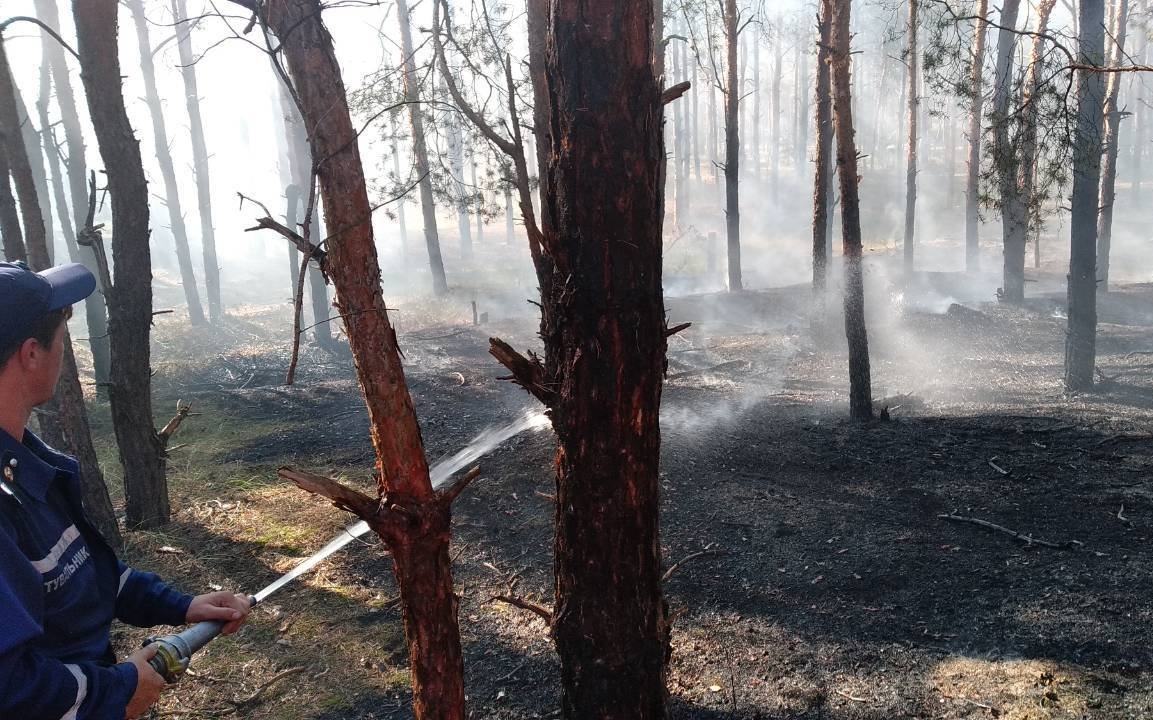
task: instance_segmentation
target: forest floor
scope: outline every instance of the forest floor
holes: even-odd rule
[[[891,419],[858,425],[847,421],[846,358],[837,319],[814,340],[808,287],[668,299],[669,324],[692,321],[692,328],[671,338],[663,416],[662,539],[667,568],[666,593],[674,618],[669,686],[672,718],[887,719],[906,718],[1153,718],[1153,578],[1148,551],[1153,523],[1153,354],[1153,327],[1153,285],[1122,286],[1100,301],[1099,391],[1073,397],[1062,392],[1063,299],[1057,275],[1028,288],[1034,297],[1021,309],[967,299],[962,276],[925,274],[902,295],[873,282],[871,341],[875,398]],[[155,356],[158,423],[170,415],[178,396],[195,404],[169,460],[174,520],[160,531],[130,533],[126,557],[192,591],[223,587],[255,592],[335,536],[349,517],[275,478],[283,463],[367,483],[372,457],[366,415],[347,357],[306,346],[296,386],[282,386],[288,343],[283,307],[233,310],[226,332],[190,330],[175,316],[158,317]],[[213,643],[159,706],[164,717],[374,720],[411,717],[403,632],[388,558],[372,539],[353,544],[258,608],[242,633]],[[455,506],[453,546],[470,715],[479,719],[558,717],[558,664],[541,618],[492,599],[509,590],[546,605],[551,602],[552,436],[542,432],[517,436],[480,462],[484,474]],[[481,305],[516,307],[473,327],[467,299],[397,306],[406,368],[431,460],[453,453],[484,429],[511,421],[534,406],[487,354],[489,336],[498,336],[523,349],[536,346],[531,306],[482,294]],[[96,413],[111,483],[117,484],[106,414]],[[137,644],[143,632],[125,628],[116,632],[123,651]],[[1029,539],[944,515],[988,521]]]

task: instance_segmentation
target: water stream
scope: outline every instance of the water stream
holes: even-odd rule
[[[452,476],[513,437],[529,430],[539,430],[549,426],[549,419],[540,411],[532,410],[524,413],[520,418],[505,426],[486,429],[464,448],[455,454],[436,463],[430,470],[430,480],[434,489],[439,489],[446,485]],[[304,560],[290,571],[257,593],[254,602],[259,603],[288,583],[312,569],[325,559],[368,531],[369,527],[366,522],[360,521],[347,527],[320,550]]]

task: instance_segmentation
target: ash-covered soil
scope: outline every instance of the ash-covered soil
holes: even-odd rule
[[[1041,288],[1023,309],[965,299],[961,277],[926,275],[902,294],[877,282],[871,302],[874,397],[889,419],[859,425],[847,421],[847,369],[839,318],[813,323],[808,287],[668,299],[669,323],[695,323],[671,339],[663,416],[662,534],[674,631],[669,683],[671,717],[687,718],[1143,718],[1153,716],[1153,572],[1148,552],[1153,531],[1153,286],[1127,286],[1101,298],[1100,391],[1071,397],[1062,391],[1063,295]],[[158,396],[191,398],[205,413],[191,420],[173,461],[175,522],[161,533],[135,534],[128,552],[137,565],[159,569],[191,589],[215,584],[255,591],[325,542],[347,518],[273,479],[281,463],[367,480],[372,460],[365,414],[347,357],[307,347],[296,387],[281,386],[287,342],[271,342],[257,323],[235,319],[249,333],[218,341],[220,352],[159,379]],[[196,660],[195,675],[166,697],[161,712],[183,717],[374,719],[410,717],[399,608],[387,558],[372,542],[357,544],[256,611],[250,627]],[[517,436],[480,462],[483,474],[455,507],[454,550],[470,709],[473,718],[557,717],[558,665],[541,618],[492,599],[510,592],[548,606],[551,599],[552,437],[546,432]],[[453,453],[483,429],[511,421],[534,404],[486,353],[492,334],[526,350],[538,341],[528,312],[473,327],[467,317],[406,318],[400,343],[431,460]],[[180,459],[214,431],[214,446],[191,459]],[[294,673],[242,702],[285,669]]]

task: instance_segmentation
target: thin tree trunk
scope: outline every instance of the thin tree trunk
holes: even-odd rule
[[[691,128],[690,133],[692,148],[693,177],[699,184],[701,179],[700,125],[699,120],[700,91],[699,87],[702,75],[695,62],[691,62],[693,83],[690,89],[691,97]]]
[[[1099,214],[1097,230],[1097,257],[1098,291],[1107,292],[1109,288],[1112,225],[1116,195],[1116,179],[1120,140],[1120,126],[1123,115],[1118,103],[1118,97],[1123,76],[1119,73],[1113,73],[1108,77],[1104,109],[1105,134],[1104,139],[1104,155],[1100,181]],[[1121,66],[1125,60],[1124,52],[1129,14],[1129,0],[1117,0],[1116,21],[1112,30],[1113,48],[1111,66]]]
[[[446,116],[446,129],[449,170],[452,177],[452,193],[457,214],[461,256],[463,260],[471,260],[473,252],[471,230],[471,221],[468,214],[468,209],[464,199],[465,192],[464,165],[464,139],[460,120],[456,112],[449,111]],[[447,0],[444,1],[445,23],[451,23],[451,9]],[[442,68],[442,83],[446,82],[447,76]]]
[[[191,325],[203,325],[206,321],[201,302],[190,250],[173,160],[171,155],[163,108],[157,87],[153,57],[142,0],[125,0],[135,24],[141,67],[141,73],[145,89],[145,100],[149,110],[153,131],[154,149],[161,174],[165,192],[165,199]]]
[[[40,134],[33,125],[19,88],[13,85],[14,100],[19,122],[19,127],[25,156],[28,162],[44,228],[45,242],[49,266],[53,264],[54,235],[52,224],[52,209],[44,158],[41,152]]]
[[[818,21],[818,31],[816,63],[815,116],[816,139],[815,152],[813,236],[812,248],[813,260],[813,291],[818,305],[823,307],[827,283],[828,256],[826,252],[826,238],[830,221],[830,182],[832,139],[832,101],[829,60],[830,28],[830,16],[831,8],[829,0],[821,0]]]
[[[0,141],[0,234],[3,244],[5,259],[9,262],[27,261],[27,254],[16,199],[12,192],[8,154]]]
[[[780,143],[782,114],[780,105],[781,101],[781,84],[783,72],[783,39],[778,32],[774,40],[774,72],[771,90],[772,115],[771,153],[772,168],[770,185],[773,199],[778,198],[779,184],[781,153]],[[779,13],[776,20],[776,26],[781,29],[783,22]]]
[[[305,127],[295,103],[282,80],[278,77],[279,96],[284,123],[285,139],[284,145],[287,156],[290,180],[289,186],[296,197],[296,202],[290,202],[291,216],[287,219],[290,227],[295,228],[302,222],[313,181],[313,160]],[[307,270],[313,323],[313,339],[320,347],[331,350],[336,347],[328,319],[330,312],[330,301],[327,287],[320,269],[311,261]],[[314,245],[327,236],[320,222],[318,205],[314,204],[310,221],[310,231]],[[293,293],[299,286],[300,259],[293,246],[289,243],[290,255],[289,263],[293,273]],[[298,213],[295,209],[298,202],[301,209]]]
[[[725,0],[725,35],[727,51],[725,103],[725,146],[726,150],[724,167],[726,207],[726,228],[728,268],[728,290],[733,291],[742,291],[739,200],[739,162],[740,154],[739,131],[739,106],[740,98],[739,71],[737,66],[738,36],[738,14],[735,0]]]
[[[51,68],[56,100],[60,110],[67,154],[66,166],[73,219],[67,220],[61,213],[61,224],[71,224],[74,236],[85,225],[88,201],[88,175],[84,137],[68,68],[64,49],[46,33],[41,33],[41,39]],[[107,300],[103,295],[103,288],[99,288],[85,302],[85,313],[97,392],[102,394],[110,382],[111,342],[109,331]],[[36,16],[47,25],[58,31],[61,27],[56,0],[35,0]],[[99,270],[94,252],[90,246],[79,246],[73,261],[82,263],[98,278]]]
[[[1135,106],[1135,125],[1133,143],[1132,194],[1134,207],[1140,207],[1144,195],[1143,186],[1144,156],[1148,145],[1147,134],[1147,126],[1149,111],[1148,104],[1150,100],[1145,88],[1145,83],[1134,73],[1135,94],[1133,98]],[[1141,30],[1138,34],[1140,41],[1140,48],[1136,62],[1146,66],[1149,61],[1148,43],[1149,27],[1149,7],[1148,0],[1142,0],[1140,9],[1141,23]]]
[[[79,255],[79,247],[76,241],[76,232],[70,212],[58,152],[58,145],[55,139],[49,114],[49,105],[52,95],[52,85],[51,68],[48,52],[48,42],[43,42],[42,57],[38,96],[36,106],[40,129],[39,145],[47,162],[47,173],[55,206],[55,211],[64,239],[68,257],[75,262]],[[51,226],[50,215],[45,215],[46,225]]]
[[[393,164],[393,171],[396,178],[401,178],[401,169],[398,142],[399,128],[398,111],[391,113],[390,123],[391,125],[390,148]],[[402,258],[406,263],[408,259],[408,234],[405,209],[407,202],[407,198],[401,197],[397,203],[398,226],[401,243]]]
[[[389,321],[381,289],[379,265],[373,237],[372,219],[362,162],[330,36],[322,21],[320,0],[273,0],[257,4],[241,1],[251,12],[254,8],[280,40],[308,133],[330,234],[326,264],[336,290],[338,309],[343,318],[359,381],[365,397],[376,456],[378,497],[373,498],[345,489],[358,503],[352,509],[378,532],[391,554],[401,599],[411,665],[414,714],[418,720],[462,720],[465,716],[462,660],[449,549],[451,496],[432,489],[419,427],[405,379],[394,330]]]
[[[987,27],[988,0],[978,0],[976,13],[977,18],[970,81],[971,104],[969,116],[965,222],[966,271],[972,273],[978,272],[980,268],[979,223],[980,171],[983,118],[983,73]]]
[[[208,162],[208,153],[200,107],[196,66],[191,41],[191,27],[185,22],[177,25],[177,44],[185,93],[186,105],[189,117],[189,127],[193,157],[193,167],[196,180],[199,216],[203,254],[205,286],[210,320],[216,326],[223,321],[220,268],[216,250],[215,233],[211,200],[210,174]],[[172,0],[172,12],[175,22],[180,23],[188,18],[185,0]]]
[[[1018,149],[1010,133],[1012,123],[1011,108],[1013,93],[1013,60],[1019,35],[1016,30],[1020,0],[1003,0],[999,22],[1001,26],[998,33],[997,52],[992,117],[994,142],[993,161],[1001,197],[1001,210],[1003,234],[1003,276],[1001,300],[1011,304],[1021,304],[1024,300],[1024,264],[1027,236],[1027,201],[1022,195],[1017,181],[1019,161]]]
[[[678,177],[683,185],[682,197],[679,202],[683,202],[683,212],[686,222],[690,219],[692,193],[691,189],[690,166],[691,142],[690,137],[691,129],[690,114],[686,99],[679,99],[676,104],[682,122],[677,149],[678,163]],[[677,44],[675,52],[679,60],[680,75],[679,79],[683,81],[690,81],[691,74],[690,70],[691,66],[686,42],[682,41]],[[678,203],[678,217],[682,211],[681,207]]]
[[[446,295],[448,288],[440,245],[432,187],[416,70],[410,20],[407,0],[397,0],[396,5],[401,38],[405,100],[408,105],[415,167],[419,181],[419,190],[424,222],[424,230],[432,278],[434,295]]]
[[[1020,148],[1019,177],[1020,195],[1027,208],[1027,227],[1034,233],[1034,268],[1040,268],[1040,239],[1043,223],[1039,217],[1039,198],[1034,198],[1034,191],[1037,154],[1037,124],[1039,96],[1044,48],[1049,19],[1057,0],[1041,0],[1038,9],[1037,26],[1033,40],[1030,60],[1025,81],[1022,106],[1020,113]]]
[[[844,275],[844,314],[849,356],[850,416],[855,420],[867,420],[873,417],[869,352],[865,320],[861,233],[858,192],[858,167],[852,114],[850,26],[851,0],[822,0],[832,4],[830,56],[834,101],[838,175],[840,180]]]
[[[679,227],[688,227],[687,209],[685,203],[686,179],[682,167],[684,141],[685,137],[684,108],[682,102],[673,102],[671,108],[673,119],[673,165],[675,170],[674,193],[675,221]],[[671,69],[671,76],[665,87],[674,85],[681,80],[682,68],[678,48],[674,46],[673,50],[670,54],[671,61],[669,65]]]
[[[1090,390],[1094,384],[1096,325],[1096,238],[1102,145],[1103,107],[1105,83],[1102,73],[1078,70],[1078,95],[1077,128],[1074,145],[1074,162],[1070,240],[1070,266],[1068,278],[1068,315],[1065,354],[1064,384],[1068,391]],[[1079,25],[1081,29],[1078,53],[1078,63],[1100,66],[1105,64],[1104,0],[1079,0]]]
[[[906,196],[905,209],[903,255],[903,265],[906,276],[912,273],[914,266],[915,219],[916,210],[919,136],[918,131],[918,121],[920,100],[918,85],[919,74],[918,21],[919,0],[908,0],[908,22],[906,30],[908,46],[908,87],[907,128]]]
[[[802,176],[806,169],[809,137],[809,124],[810,110],[809,105],[811,86],[809,75],[808,55],[807,48],[811,47],[811,38],[806,27],[798,43],[797,59],[800,82],[796,90],[799,105],[798,122],[797,122],[799,138],[796,149],[796,172],[798,176]]]
[[[151,404],[150,332],[152,317],[152,277],[148,222],[148,196],[139,147],[125,110],[117,45],[115,0],[78,0],[73,6],[84,85],[91,118],[106,171],[112,207],[112,248],[115,280],[108,297],[111,350],[110,396],[113,422],[124,474],[127,524],[133,528],[150,528],[167,522],[170,514],[162,441],[155,430]]]

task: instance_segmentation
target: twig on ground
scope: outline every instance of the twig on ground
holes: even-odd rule
[[[1117,519],[1123,522],[1128,522],[1129,518],[1123,515],[1124,508],[1124,504],[1122,503],[1116,515]]]
[[[492,599],[498,601],[532,612],[543,618],[548,626],[551,627],[553,622],[553,615],[551,611],[544,607],[538,604],[513,595],[495,595]]]
[[[495,684],[501,683],[510,679],[514,676],[527,665],[527,661],[519,664],[510,672],[505,675],[500,677],[495,680]]]
[[[245,698],[237,700],[225,700],[237,709],[242,708],[256,702],[263,693],[279,681],[299,673],[307,669],[303,666],[297,666],[285,670],[277,674],[258,687],[257,690]]]
[[[990,467],[1003,476],[1008,476],[1011,472],[1003,468],[994,462],[999,457],[995,456],[988,459],[987,463]]]
[[[849,700],[856,702],[862,703],[869,702],[867,698],[858,697],[846,692],[839,689],[835,689],[836,694]]]
[[[708,555],[717,555],[724,554],[724,550],[719,548],[713,549],[714,543],[711,543],[702,550],[688,555],[668,568],[662,576],[661,581],[666,582],[681,566],[687,562],[700,557]]]
[[[696,369],[682,372],[667,376],[665,380],[672,380],[684,378],[696,375],[705,374],[720,370],[732,368],[746,363],[748,361],[742,360],[734,360],[722,363],[706,368]]]
[[[982,519],[952,514],[938,514],[938,518],[959,522],[973,524],[1006,534],[1025,543],[1030,546],[1035,545],[1057,549],[1071,549],[1082,544],[1077,541],[1071,541],[1061,544],[1039,539]]]

